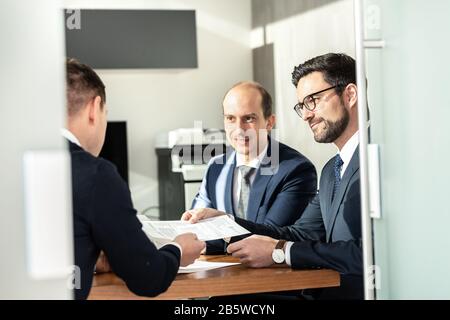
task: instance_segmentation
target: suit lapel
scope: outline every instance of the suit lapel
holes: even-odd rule
[[[322,178],[328,177],[332,177],[332,180],[320,185],[319,194],[320,192],[320,198],[324,200],[323,203],[321,200],[322,215],[326,231],[329,230],[331,217],[332,198],[334,185],[334,175],[333,166],[328,167],[326,172],[322,172]],[[334,157],[332,161],[334,162]]]
[[[234,173],[236,165],[236,155],[234,152],[231,156],[231,157],[230,161],[227,161],[228,172],[226,181],[224,199],[225,197],[225,208],[227,213],[232,213],[234,216],[235,214],[233,203],[233,189]]]
[[[261,162],[260,166],[257,171],[253,182],[251,188],[249,197],[249,201],[247,209],[247,220],[256,222],[259,207],[263,198],[265,194],[265,191],[269,182],[273,176],[277,172],[279,164],[279,145],[277,141],[273,139],[269,136],[268,142],[268,146],[266,154]],[[272,148],[276,151],[273,158],[272,155]]]
[[[341,181],[340,186],[333,200],[330,204],[330,212],[329,219],[328,223],[327,242],[329,242],[332,232],[333,227],[342,201],[348,187],[351,179],[355,173],[359,170],[359,147],[357,147],[343,176]],[[330,193],[332,195],[332,189]],[[331,195],[330,200],[331,202]]]
[[[247,211],[247,220],[256,222],[257,215],[260,204],[265,194],[265,191],[268,183],[273,176],[273,174],[261,174],[261,167],[257,170],[255,178],[252,185],[249,197],[249,201]]]

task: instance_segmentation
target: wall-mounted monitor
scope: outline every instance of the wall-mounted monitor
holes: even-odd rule
[[[80,10],[78,28],[69,29],[66,25],[66,53],[67,57],[75,58],[97,69],[134,68],[197,68],[197,52],[196,19],[195,10],[96,10],[85,9]],[[66,11],[66,21],[72,13]]]

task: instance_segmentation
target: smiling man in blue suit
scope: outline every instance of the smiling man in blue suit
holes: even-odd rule
[[[319,299],[363,299],[363,276],[361,224],[360,189],[358,139],[358,107],[355,60],[344,54],[329,53],[309,60],[294,69],[292,80],[297,90],[298,103],[294,108],[297,113],[310,127],[318,143],[334,143],[338,150],[338,154],[327,162],[322,171],[319,187],[319,192],[307,207],[300,218],[292,225],[284,227],[258,224],[241,219],[235,218],[238,223],[256,235],[251,236],[229,245],[227,251],[250,267],[262,267],[278,264],[286,263],[295,269],[304,269],[327,268],[337,270],[341,275],[341,283],[339,287],[320,290],[310,290],[303,295]],[[195,212],[187,212],[181,219],[193,222],[218,214],[204,210]]]
[[[305,157],[297,151],[277,141],[269,135],[275,123],[275,116],[272,112],[272,100],[270,95],[260,84],[253,82],[240,82],[232,87],[225,96],[223,103],[224,123],[227,139],[234,150],[211,159],[199,192],[193,202],[193,210],[202,210],[208,208],[210,212],[225,212],[245,220],[277,227],[289,225],[295,222],[300,216],[310,200],[317,192],[317,182],[316,171],[312,163]],[[222,240],[207,242],[207,253],[223,253],[226,249],[226,243]]]

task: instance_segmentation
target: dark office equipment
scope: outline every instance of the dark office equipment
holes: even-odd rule
[[[187,146],[176,146],[173,148],[157,148],[156,151],[158,162],[158,175],[160,214],[160,220],[179,220],[182,214],[185,210],[189,209],[193,199],[186,198],[186,192],[189,185],[197,185],[197,190],[202,181],[203,176],[199,177],[186,179],[183,172],[174,171],[173,165],[172,156],[179,157],[184,165],[194,165],[205,164],[209,162],[210,158],[226,152],[226,145],[221,144],[213,146],[211,154],[204,158],[199,159],[194,157],[195,152],[194,148],[202,148],[199,150],[204,150],[208,147],[211,148],[211,145]],[[189,149],[188,154],[183,153]]]
[[[66,48],[67,56],[75,58],[97,69],[122,68],[197,68],[196,16],[194,10],[80,10],[80,29],[66,29]],[[66,19],[70,14],[66,12]]]
[[[128,170],[128,160],[127,137],[127,130],[125,121],[111,121],[113,122],[108,122],[105,139],[105,142],[101,151],[100,156],[110,161],[115,164],[117,168],[119,173],[126,182],[129,183]]]

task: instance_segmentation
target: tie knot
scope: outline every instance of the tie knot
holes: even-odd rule
[[[342,159],[339,154],[337,156],[336,154],[334,165],[335,169],[340,169],[341,167],[344,163]]]
[[[249,166],[243,165],[238,167],[241,173],[242,178],[245,179],[246,183],[249,183],[249,177],[253,171],[254,168]]]

